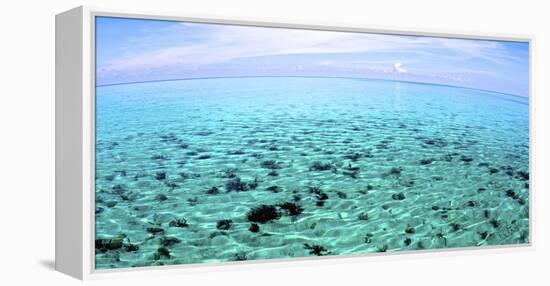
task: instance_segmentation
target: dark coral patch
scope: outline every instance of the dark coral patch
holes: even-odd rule
[[[406,198],[403,192],[399,192],[399,193],[392,194],[392,199],[397,200],[404,200]]]
[[[304,210],[301,206],[293,202],[286,202],[279,204],[279,208],[285,213],[291,216],[297,216],[301,214]]]
[[[314,161],[310,166],[309,170],[312,171],[327,171],[335,169],[335,167],[332,163],[328,162]]]
[[[181,228],[188,227],[188,224],[186,219],[184,218],[174,218],[169,222],[169,226],[172,227],[177,227]]]
[[[150,227],[146,228],[146,231],[152,234],[163,233],[164,233],[164,229],[160,228],[162,227],[155,226]]]
[[[317,200],[316,205],[320,207],[324,206],[326,200],[329,198],[327,193],[323,192],[320,188],[321,187],[313,186],[308,188],[309,192],[315,194],[315,196]]]
[[[430,146],[441,147],[445,147],[449,144],[448,143],[445,139],[439,138],[433,138],[431,139],[425,139],[424,138],[423,143]]]
[[[527,181],[529,180],[529,172],[521,171],[517,171],[516,174],[516,178]]]
[[[275,170],[271,170],[268,174],[268,176],[274,176],[274,177],[279,175],[277,171]]]
[[[355,153],[351,153],[344,155],[344,158],[348,159],[354,162],[355,162],[362,157],[363,157],[363,154],[358,152],[353,152]]]
[[[222,219],[224,220],[219,220],[216,225],[216,228],[220,230],[229,230],[231,227],[233,223],[232,220],[228,219]]]
[[[260,231],[260,228],[258,224],[256,223],[251,223],[250,228],[249,226],[249,231],[255,233],[256,233]]]
[[[158,180],[165,180],[166,178],[166,172],[157,172],[155,176],[155,179]]]
[[[210,195],[216,195],[220,193],[220,191],[218,187],[214,186],[212,187],[208,189],[207,189],[206,193]]]
[[[275,206],[271,205],[261,205],[259,206],[251,209],[247,214],[247,218],[250,222],[263,223],[271,222],[271,221],[279,219],[281,215],[280,213]]]
[[[270,186],[265,189],[270,192],[277,193],[282,191],[284,190],[280,187],[275,185],[274,186]]]
[[[420,165],[428,165],[434,162],[435,160],[433,158],[430,158],[426,159],[422,159],[419,161]]]
[[[155,199],[159,201],[163,201],[167,200],[167,196],[164,194],[160,194],[156,195]]]
[[[226,185],[226,190],[229,192],[242,192],[250,190],[248,184],[240,179],[240,177],[235,177],[227,182]]]
[[[275,169],[280,169],[281,167],[281,163],[274,160],[265,160],[260,163],[260,166],[263,168],[274,170]]]
[[[389,176],[398,177],[401,175],[403,169],[401,168],[403,167],[392,167],[391,169],[384,173],[383,174],[382,176],[385,177]]]
[[[304,246],[305,249],[309,250],[309,253],[313,255],[321,256],[326,255],[328,251],[326,248],[326,247],[319,245],[312,245],[305,243]]]
[[[123,247],[123,244],[124,236],[118,236],[111,239],[96,239],[95,242],[95,249],[101,252],[105,252],[111,250],[119,249]]]
[[[181,240],[175,237],[167,236],[161,238],[160,243],[162,246],[167,247],[174,245],[180,242],[181,242]]]
[[[474,159],[470,157],[463,155],[460,158],[460,160],[464,162],[464,164],[470,164]]]

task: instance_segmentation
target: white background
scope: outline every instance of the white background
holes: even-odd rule
[[[75,285],[81,282],[53,271],[54,255],[54,14],[82,4],[110,8],[164,11],[236,17],[273,18],[299,21],[314,24],[335,23],[403,28],[436,29],[451,32],[467,32],[529,34],[535,36],[533,87],[532,103],[536,106],[532,115],[533,147],[532,167],[534,211],[534,248],[495,253],[491,251],[449,252],[442,254],[403,255],[304,263],[267,264],[209,270],[193,274],[160,275],[148,273],[129,278],[88,282],[95,285],[157,285],[161,284],[198,285],[238,284],[244,285],[340,285],[349,283],[367,285],[417,284],[452,285],[537,285],[548,279],[550,252],[548,192],[550,152],[542,146],[550,146],[550,141],[544,121],[549,122],[550,81],[549,56],[550,38],[547,1],[495,1],[465,0],[446,1],[406,0],[355,1],[337,0],[328,1],[288,0],[224,1],[202,0],[117,0],[77,1],[65,0],[43,1],[3,1],[0,11],[0,246],[0,285]]]

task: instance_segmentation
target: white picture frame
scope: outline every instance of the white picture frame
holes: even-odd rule
[[[121,11],[81,6],[56,15],[56,90],[55,181],[56,192],[55,269],[76,278],[84,280],[111,277],[118,275],[139,275],[138,272],[157,273],[192,271],[213,271],[238,267],[250,269],[254,267],[281,267],[281,262],[297,264],[330,263],[352,259],[359,261],[366,259],[395,259],[403,256],[416,255],[432,255],[436,252],[445,252],[437,255],[453,255],[472,250],[499,253],[513,251],[526,251],[533,248],[533,186],[531,177],[529,190],[530,234],[529,244],[479,248],[472,247],[384,254],[388,258],[382,258],[377,254],[352,255],[311,258],[274,259],[270,260],[186,265],[144,267],[132,269],[94,270],[94,185],[95,99],[94,20],[96,16],[108,16],[224,24],[334,31],[442,37],[472,39],[517,41],[529,43],[530,66],[529,71],[530,144],[532,137],[533,96],[532,92],[534,37],[530,35],[514,35],[467,33],[418,29],[398,29],[389,27],[374,27],[328,23],[310,23],[268,19],[233,19],[204,15],[182,15],[178,13],[153,13],[134,11]],[[533,144],[530,145],[530,170],[532,166]]]

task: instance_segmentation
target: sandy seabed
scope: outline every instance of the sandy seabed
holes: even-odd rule
[[[310,78],[244,78],[181,81],[98,87],[96,121],[96,269],[347,254],[497,245],[529,243],[529,132],[528,99],[520,97],[462,88],[386,81]]]

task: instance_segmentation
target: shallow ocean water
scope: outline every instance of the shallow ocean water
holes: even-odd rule
[[[110,268],[348,254],[529,243],[529,107],[527,98],[465,88],[391,81],[330,78],[265,77],[185,80],[105,86],[98,87],[96,94],[96,269]],[[250,212],[261,205],[267,205],[262,211]]]

